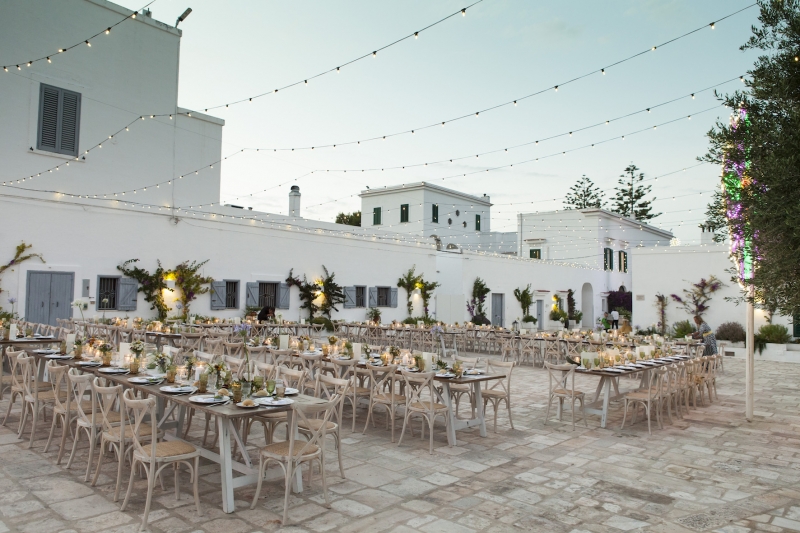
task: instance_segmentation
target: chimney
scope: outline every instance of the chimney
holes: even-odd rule
[[[300,217],[300,206],[301,194],[298,185],[292,185],[289,195],[289,216],[293,216]]]
[[[704,224],[700,224],[699,226],[701,230],[701,244],[704,245],[710,244],[714,244],[714,233],[715,229],[709,221]]]

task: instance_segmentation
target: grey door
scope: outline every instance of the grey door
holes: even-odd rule
[[[539,330],[544,330],[543,311],[543,300],[536,300],[536,312],[537,326]]]
[[[27,277],[26,304],[26,320],[37,323],[57,325],[56,319],[70,318],[72,311],[71,304],[74,293],[74,273],[58,272],[45,272],[29,271]]]
[[[492,294],[492,326],[498,326],[503,327],[504,317],[504,294]]]

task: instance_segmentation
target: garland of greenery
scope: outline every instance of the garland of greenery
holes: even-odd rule
[[[137,266],[129,267],[130,264],[138,262],[138,259],[130,259],[117,266],[118,270],[128,277],[135,279],[139,282],[138,291],[144,294],[145,301],[151,304],[151,308],[157,312],[159,321],[165,321],[170,310],[165,301],[163,295],[165,290],[172,292],[172,289],[167,286],[165,278],[170,272],[162,267],[160,260],[157,261],[158,265],[157,269],[152,274],[148,271]]]
[[[33,245],[23,242],[16,246],[14,258],[10,260],[7,264],[0,266],[0,278],[6,270],[27,260],[34,258],[38,258],[43,264],[45,261],[40,253],[34,253],[24,254],[28,249],[32,248]],[[2,292],[1,288],[0,292]]]
[[[322,267],[325,274],[324,278],[318,282],[323,297],[323,301],[319,308],[323,315],[330,319],[332,311],[338,311],[337,304],[344,303],[345,299],[343,288],[334,281],[335,273],[329,273],[328,269],[323,265]]]
[[[309,309],[309,320],[313,319],[319,308],[314,302],[317,297],[318,293],[322,288],[316,283],[309,282],[304,274],[301,282],[300,278],[293,277],[293,269],[290,269],[289,275],[285,281],[289,287],[296,286],[300,292],[300,299],[302,303],[300,309]]]
[[[175,278],[176,286],[181,289],[181,294],[179,300],[182,307],[182,317],[184,320],[189,316],[190,304],[198,295],[208,293],[210,289],[209,285],[215,280],[211,277],[208,277],[197,274],[198,270],[208,262],[208,260],[198,263],[195,261],[189,262],[185,261],[178,265],[168,276]]]

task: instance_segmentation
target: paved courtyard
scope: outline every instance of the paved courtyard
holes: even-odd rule
[[[547,383],[543,369],[516,368],[512,382],[514,431],[501,412],[497,432],[481,438],[476,429],[459,432],[459,446],[448,448],[443,423],[436,426],[434,455],[428,455],[428,440],[406,436],[401,446],[391,443],[380,413],[377,426],[362,434],[366,410],[358,412],[358,431],[350,434],[347,418],[343,435],[346,479],[340,478],[331,442],[327,467],[333,509],[325,509],[318,475],[302,495],[292,495],[289,515],[293,523],[283,531],[405,532],[537,531],[559,533],[640,531],[673,533],[707,531],[730,533],[800,531],[800,365],[756,362],[756,421],[744,421],[744,364],[727,358],[724,373],[718,377],[719,400],[648,435],[645,422],[620,430],[621,406],[615,406],[607,430],[600,429],[598,416],[589,416],[588,429],[579,424],[573,432],[569,419],[544,425]],[[96,488],[82,482],[89,450],[84,442],[70,471],[55,464],[57,446],[43,453],[50,422],[42,423],[32,450],[15,438],[19,411],[14,409],[0,436],[0,532],[137,532],[147,484],[137,477],[131,507],[123,513],[112,500],[116,467],[108,461]],[[181,500],[175,501],[171,473],[164,477],[165,492],[157,488],[148,530],[156,532],[246,533],[279,531],[284,489],[276,483],[265,483],[267,490],[255,510],[248,510],[255,489],[248,487],[237,490],[237,513],[226,516],[221,510],[218,467],[209,463],[201,469],[200,491],[206,514],[199,518],[192,503],[188,475],[183,474]],[[579,387],[593,391],[596,380],[578,377]],[[250,444],[258,444],[262,431],[254,428]],[[633,381],[623,380],[622,388],[633,386]],[[0,405],[5,413],[7,397]]]

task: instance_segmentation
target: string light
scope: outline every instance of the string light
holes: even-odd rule
[[[112,28],[131,18],[135,18],[136,14],[135,11],[133,14],[122,19],[116,23],[85,39],[80,40],[74,45],[64,48],[58,48],[58,54],[62,54],[79,46],[85,43],[88,47],[92,47],[90,40],[104,33],[109,34]],[[44,56],[36,59],[29,60],[25,62],[29,67],[34,63],[41,61],[47,61],[48,63],[52,63],[51,58],[47,56]],[[142,11],[157,0],[153,0],[141,8]],[[7,70],[4,66],[4,69],[7,73]]]

